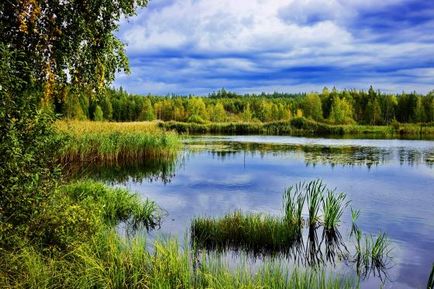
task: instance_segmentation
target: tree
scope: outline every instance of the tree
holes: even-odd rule
[[[339,97],[334,97],[332,104],[330,113],[329,120],[337,124],[349,124],[355,122],[352,118],[352,108],[350,103],[344,99],[340,99]]]
[[[146,98],[143,104],[142,110],[139,117],[139,120],[144,121],[151,121],[155,119],[154,110],[152,106],[151,102],[149,98]]]
[[[212,111],[211,120],[217,122],[224,122],[226,119],[226,112],[223,105],[220,101],[217,101],[217,102],[213,108]]]
[[[188,100],[187,109],[188,118],[191,120],[195,120],[194,122],[204,121],[208,119],[208,114],[206,108],[206,106],[202,98],[193,97]]]
[[[62,91],[62,87],[70,84],[72,95],[78,95],[83,89],[95,95],[111,82],[118,71],[128,71],[128,63],[123,44],[113,33],[118,27],[121,16],[132,16],[136,8],[147,4],[147,0],[128,0],[118,1],[104,0],[46,1],[24,0],[22,1],[0,1],[0,96],[1,101],[0,112],[0,245],[16,245],[16,240],[5,240],[5,236],[16,234],[19,240],[33,232],[31,224],[45,209],[56,184],[55,151],[59,146],[51,125],[52,119],[48,109],[57,91]],[[44,110],[40,109],[41,100]]]
[[[302,107],[305,117],[314,119],[315,120],[321,120],[323,117],[322,109],[322,105],[320,97],[315,93],[309,93],[304,99],[302,103]]]
[[[98,104],[95,109],[94,116],[94,120],[97,121],[103,121],[104,119],[103,112],[100,106]]]

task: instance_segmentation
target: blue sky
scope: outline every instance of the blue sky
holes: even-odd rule
[[[123,86],[128,92],[146,94],[192,94],[205,95],[222,87],[239,93],[256,92],[288,92],[319,91],[324,87],[367,89],[372,84],[376,88],[386,92],[416,91],[424,93],[434,89],[434,0],[232,0],[153,0],[134,17],[122,21],[117,35],[126,43],[131,69],[131,75],[119,74],[114,86]]]

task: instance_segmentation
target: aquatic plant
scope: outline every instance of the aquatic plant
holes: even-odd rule
[[[133,161],[151,159],[164,159],[173,158],[180,146],[180,141],[175,133],[162,131],[153,123],[123,123],[68,121],[63,121],[56,124],[58,130],[64,141],[64,145],[59,149],[59,158],[63,163],[74,162],[92,162],[115,163],[122,161]]]
[[[323,224],[326,230],[335,230],[339,224],[343,213],[349,202],[345,202],[346,194],[342,193],[336,194],[334,190],[328,190],[327,194],[323,199],[323,209],[324,219]]]
[[[360,211],[359,209],[355,209],[351,208],[351,212],[352,226],[350,236],[351,236],[357,232],[358,230],[358,228],[357,221],[360,215]]]
[[[321,269],[314,270],[308,269],[290,268],[282,262],[268,258],[263,260],[259,268],[253,269],[247,261],[234,266],[223,260],[221,256],[214,254],[203,254],[195,259],[193,258],[197,253],[188,248],[182,249],[177,239],[170,239],[163,241],[158,240],[149,245],[144,236],[137,236],[130,240],[122,238],[113,229],[98,234],[89,242],[81,244],[78,248],[66,255],[46,257],[30,247],[21,251],[7,254],[0,252],[0,268],[9,268],[7,274],[0,274],[0,287],[5,288],[102,288],[242,288],[278,288],[305,289],[354,288],[352,280],[344,276],[331,274]]]
[[[308,205],[309,221],[309,226],[316,226],[320,219],[319,210],[320,212],[320,206],[323,200],[324,194],[326,187],[319,178],[318,180],[311,181],[306,184],[305,185],[307,205]]]
[[[127,190],[118,188],[110,188],[101,183],[88,180],[82,180],[64,186],[61,190],[65,193],[76,203],[95,211],[100,212],[103,221],[107,224],[112,226],[121,222],[125,222],[134,227],[143,226],[149,229],[153,228],[159,225],[164,213],[160,207],[154,202],[148,199],[143,199]]]
[[[380,277],[387,276],[386,271],[389,264],[391,260],[390,255],[391,249],[391,245],[390,241],[385,233],[379,233],[376,237],[371,234],[364,236],[364,240],[362,240],[362,233],[360,229],[355,232],[356,242],[355,247],[356,251],[353,262],[356,263],[356,268],[357,274],[363,278],[367,277],[372,273]]]
[[[303,219],[302,216],[302,212],[306,197],[303,192],[304,183],[299,183],[294,186],[292,186],[286,189],[283,194],[283,208],[285,221],[290,225],[294,225],[297,226],[298,231],[302,228],[302,223]]]
[[[203,248],[207,248],[221,250],[225,250],[231,248],[236,250],[243,249],[254,254],[273,254],[287,251],[299,236],[299,231],[296,225],[291,225],[281,218],[260,214],[243,214],[238,210],[219,219],[215,219],[207,217],[197,218],[192,221],[191,228],[191,239],[194,245]]]

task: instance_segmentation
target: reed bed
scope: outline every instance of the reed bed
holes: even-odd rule
[[[158,128],[157,123],[153,122],[121,123],[80,121],[60,121],[56,123],[56,127],[64,140],[64,146],[60,149],[59,156],[60,160],[64,163],[77,162],[95,162],[112,163],[152,159],[169,159],[173,157],[180,147],[180,142],[178,136],[173,132],[167,132]]]
[[[337,194],[333,191],[329,190],[326,195],[323,199],[324,223],[324,228],[327,230],[335,230],[339,224],[345,208],[349,203],[345,201],[346,195],[342,192]]]
[[[194,245],[203,248],[221,250],[225,250],[229,248],[236,250],[243,249],[254,254],[272,254],[287,251],[291,246],[300,237],[299,232],[296,227],[288,224],[284,219],[272,216],[261,214],[243,214],[239,211],[227,215],[220,219],[204,218],[197,218],[192,221],[191,228],[191,239]]]
[[[349,202],[345,202],[346,196],[344,193],[338,193],[334,190],[329,189],[319,180],[320,179],[308,182],[302,182],[288,188],[283,195],[283,207],[286,221],[290,224],[301,228],[303,223],[302,212],[303,212],[304,204],[306,203],[308,214],[308,220],[305,221],[310,226],[315,226],[322,224],[326,230],[335,230],[339,226],[342,215]],[[323,215],[321,220],[321,211]]]
[[[118,188],[110,188],[101,183],[88,180],[82,180],[66,185],[61,189],[74,203],[93,210],[100,214],[103,222],[109,226],[113,226],[121,222],[125,222],[133,227],[143,226],[149,229],[159,226],[161,220],[164,215],[164,211],[154,202],[148,199],[143,199],[139,196],[127,190]]]
[[[0,265],[11,269],[8,273],[0,275],[0,287],[5,288],[147,288],[248,288],[328,289],[333,288],[355,288],[354,281],[344,276],[329,274],[322,270],[303,270],[295,268],[289,269],[277,261],[269,260],[264,260],[260,268],[255,271],[246,262],[233,267],[217,256],[205,254],[197,258],[192,257],[197,254],[189,249],[182,249],[176,240],[157,241],[152,245],[153,251],[146,249],[148,245],[145,238],[139,236],[129,240],[121,238],[115,231],[111,230],[102,233],[94,237],[91,242],[83,244],[67,255],[56,257],[47,257],[30,248],[8,255],[2,255],[0,259]]]

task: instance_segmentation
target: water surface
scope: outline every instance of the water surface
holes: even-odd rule
[[[392,241],[392,266],[388,270],[388,279],[384,288],[425,288],[434,258],[434,141],[329,139],[287,137],[283,136],[205,136],[190,138],[185,141],[185,148],[180,155],[175,166],[162,168],[163,173],[153,166],[154,173],[137,173],[146,168],[132,170],[134,174],[123,173],[121,178],[110,177],[110,173],[102,176],[117,185],[126,187],[155,201],[168,212],[160,230],[152,232],[152,236],[173,235],[182,239],[188,235],[191,219],[201,216],[222,216],[235,210],[281,215],[282,193],[285,188],[298,182],[320,178],[330,187],[346,192],[352,207],[362,209],[358,224],[365,233],[386,232]],[[371,277],[363,281],[362,288],[379,288],[379,278]],[[346,236],[352,221],[347,212],[343,217],[342,234]],[[337,262],[334,266],[336,270],[351,272],[351,266]],[[352,246],[350,238],[346,245]]]

